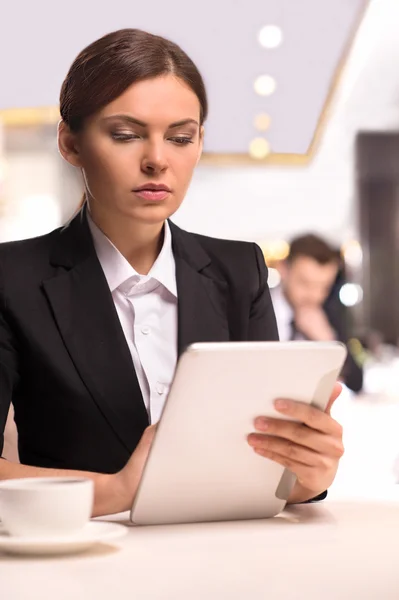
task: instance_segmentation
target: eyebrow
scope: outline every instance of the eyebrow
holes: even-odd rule
[[[148,127],[148,124],[144,122],[129,115],[123,114],[116,114],[110,116],[103,119],[104,121],[108,121],[114,119],[120,119],[139,126],[144,127]],[[168,129],[180,127],[189,124],[194,124],[199,127],[199,122],[192,118],[188,118],[169,124]]]

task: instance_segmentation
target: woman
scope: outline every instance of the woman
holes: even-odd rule
[[[177,358],[192,341],[277,340],[276,324],[267,285],[267,272],[261,252],[255,244],[217,240],[185,232],[167,220],[181,205],[202,150],[207,104],[205,88],[197,68],[180,48],[165,39],[129,28],[109,34],[83,50],[72,65],[62,87],[60,101],[59,149],[64,159],[83,172],[86,202],[80,213],[65,227],[36,239],[0,245],[0,423],[2,432],[11,400],[14,405],[21,464],[0,460],[0,478],[83,473],[95,481],[94,515],[123,511],[131,506],[154,433],[172,379]],[[277,405],[281,413],[301,420],[302,426],[285,420],[268,421],[260,416],[248,441],[256,452],[289,467],[299,478],[289,502],[307,501],[323,492],[333,481],[342,451],[341,427],[328,415],[308,406],[286,401]]]

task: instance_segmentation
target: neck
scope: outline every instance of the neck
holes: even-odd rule
[[[93,221],[139,274],[147,275],[151,269],[162,248],[164,236],[164,222],[152,224],[141,223],[123,216],[110,215],[94,207],[89,205],[90,215]]]

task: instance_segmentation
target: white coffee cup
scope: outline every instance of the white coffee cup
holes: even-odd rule
[[[51,477],[49,478],[31,478],[7,480],[0,482],[0,518],[5,529],[10,535],[29,537],[48,537],[72,535],[82,530],[90,518],[92,510],[94,497],[94,485],[92,480],[78,477]]]

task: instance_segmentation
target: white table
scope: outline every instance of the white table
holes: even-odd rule
[[[0,556],[0,600],[148,600],[245,600],[249,599],[322,600],[399,600],[399,496],[397,500],[337,500],[293,507],[274,519],[261,521],[156,527],[130,527],[128,535],[113,546],[100,545],[84,555],[43,559]],[[116,517],[122,521],[127,515]],[[392,490],[393,498],[398,490]]]
[[[399,396],[368,395],[354,396],[344,392],[333,407],[333,416],[343,425],[345,453],[341,460],[336,480],[331,489],[332,495],[341,494],[346,495],[350,490],[368,493],[391,485],[395,481],[394,464],[399,454]]]

